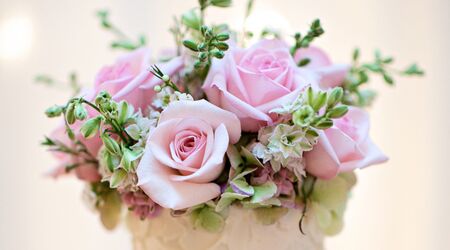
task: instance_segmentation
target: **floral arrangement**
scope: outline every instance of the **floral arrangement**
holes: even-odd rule
[[[71,83],[77,93],[67,103],[50,107],[46,112],[48,117],[60,117],[60,124],[43,142],[58,160],[59,164],[50,174],[55,177],[72,173],[86,184],[85,197],[99,213],[105,226],[110,229],[116,227],[123,207],[142,219],[149,220],[158,216],[163,209],[170,209],[174,216],[191,216],[194,227],[216,232],[222,229],[230,206],[252,209],[262,224],[273,224],[291,208],[303,211],[298,226],[302,232],[302,220],[312,210],[322,231],[329,235],[338,233],[342,227],[342,219],[349,192],[356,182],[354,170],[385,162],[387,158],[369,137],[369,117],[364,108],[371,104],[375,96],[368,83],[376,73],[389,85],[394,85],[393,74],[410,76],[424,73],[415,63],[401,71],[392,68],[393,59],[376,51],[374,62],[360,62],[359,50],[354,50],[351,64],[334,64],[324,51],[311,44],[324,33],[320,20],[313,20],[308,31],[287,37],[274,30],[265,30],[260,34],[230,30],[226,24],[212,25],[206,23],[205,14],[208,8],[231,6],[231,0],[199,0],[199,6],[183,14],[171,29],[175,39],[175,47],[158,59],[152,59],[143,35],[136,41],[129,38],[112,23],[108,12],[102,10],[98,13],[102,26],[118,36],[111,47],[129,51],[112,64],[101,69],[95,79],[93,87],[81,88],[72,74]],[[49,84],[57,83],[50,76],[41,75],[35,80]],[[251,12],[253,1],[249,0],[247,15]]]

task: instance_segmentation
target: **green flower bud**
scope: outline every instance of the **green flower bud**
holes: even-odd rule
[[[229,35],[228,33],[220,33],[216,35],[215,38],[219,41],[224,41],[228,40],[230,36]]]
[[[303,106],[301,108],[294,112],[293,116],[292,120],[293,119],[294,124],[299,126],[304,127],[309,126],[312,121],[314,120],[315,116],[315,112],[311,106],[307,105]]]
[[[75,115],[75,104],[74,102],[70,102],[66,109],[66,115],[65,113],[66,119],[68,124],[72,124],[75,123],[76,120]]]
[[[213,45],[218,49],[222,51],[225,51],[229,49],[229,45],[227,43],[223,42],[218,42]]]
[[[87,115],[87,111],[85,107],[80,103],[76,105],[75,108],[74,114],[76,119],[78,120],[82,120],[86,119]]]
[[[109,93],[105,91],[101,91],[96,97],[95,102],[95,104],[99,106],[101,104],[106,102],[111,99],[111,97]]]
[[[320,129],[327,129],[333,126],[333,121],[330,119],[328,118],[324,118],[322,119],[315,124],[314,125],[315,128]]]
[[[106,148],[111,154],[116,155],[120,154],[121,150],[119,144],[106,133],[103,133],[101,136],[101,138]]]
[[[346,106],[337,106],[339,107],[335,107],[327,112],[327,117],[335,119],[338,118],[343,117],[348,111],[348,107]]]
[[[218,50],[215,49],[211,51],[211,54],[215,57],[221,59],[223,58],[225,54],[223,54],[225,53],[219,50]]]
[[[168,75],[164,74],[161,79],[162,81],[166,83],[170,81],[170,77]]]
[[[210,1],[213,6],[220,7],[227,7],[231,6],[232,1],[230,0],[212,0]]]
[[[61,115],[63,111],[63,107],[56,105],[55,105],[51,107],[46,110],[45,113],[49,118],[57,117]]]
[[[75,135],[73,131],[70,127],[66,127],[66,132],[68,136],[71,140],[74,140],[75,139]]]
[[[101,115],[96,117],[92,118],[85,122],[81,128],[80,129],[81,134],[86,138],[90,138],[94,136],[97,132],[99,130],[102,119]]]
[[[312,105],[312,104],[314,100],[314,92],[312,88],[313,87],[308,87],[307,91],[306,89],[306,94],[307,104]]]
[[[303,67],[310,63],[311,60],[309,58],[305,58],[303,59],[298,62],[298,65],[299,67]]]
[[[200,52],[198,56],[198,59],[203,62],[207,61],[208,57],[208,52]]]
[[[204,35],[205,35],[208,29],[209,28],[205,25],[202,25],[200,29],[201,33]]]
[[[193,51],[198,52],[198,47],[196,43],[194,41],[190,40],[184,40],[183,43],[184,46]]]
[[[154,91],[158,93],[161,92],[162,89],[160,85],[156,85],[154,88]]]
[[[206,51],[207,47],[207,44],[205,43],[200,43],[197,48],[198,48],[199,51]]]
[[[327,100],[327,93],[325,92],[319,92],[312,104],[312,108],[316,111],[320,110],[325,104]]]
[[[337,103],[341,102],[342,98],[344,94],[344,92],[342,88],[341,87],[337,87],[333,89],[330,94],[327,101],[327,107],[331,108],[335,106]]]

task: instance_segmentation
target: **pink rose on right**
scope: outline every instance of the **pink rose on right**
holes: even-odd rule
[[[334,126],[326,130],[319,133],[319,141],[313,150],[305,153],[306,166],[306,170],[314,176],[325,179],[330,179],[334,177],[340,172],[350,171],[359,168],[363,168],[372,165],[382,163],[389,160],[372,141],[369,135],[369,118],[367,113],[362,109],[354,107],[350,107],[348,112],[344,117],[334,121]]]
[[[294,61],[289,51],[289,47],[283,42],[279,40],[263,40],[248,48],[231,48],[222,60],[213,60],[210,70],[204,84],[203,88],[210,102],[224,109],[235,113],[241,121],[243,131],[257,132],[260,127],[273,124],[277,117],[276,115],[269,112],[273,109],[278,108],[295,100],[302,91],[309,85],[318,86],[318,75],[312,71],[298,67]]]

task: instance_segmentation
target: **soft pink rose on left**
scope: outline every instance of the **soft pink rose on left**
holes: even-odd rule
[[[324,131],[319,133],[319,141],[313,150],[305,153],[306,166],[306,170],[313,175],[320,178],[327,179],[333,178],[338,173],[366,167],[372,165],[382,163],[389,160],[372,141],[369,135],[369,121],[368,114],[361,109],[351,106],[348,112],[344,117],[334,121],[334,126]]]
[[[198,101],[179,101],[171,103],[161,114],[158,125],[151,133],[148,139],[144,154],[137,169],[138,184],[151,199],[163,207],[174,209],[182,209],[206,202],[220,195],[220,187],[213,182],[222,172],[224,164],[224,156],[229,144],[238,142],[241,134],[241,129],[239,120],[233,113],[223,110],[204,100]]]
[[[108,91],[115,101],[125,100],[131,104],[136,108],[140,108],[144,110],[152,103],[152,99],[155,94],[153,90],[154,86],[162,83],[162,81],[151,73],[149,69],[152,64],[150,58],[150,48],[141,48],[120,57],[117,60],[113,65],[103,67],[97,75],[95,82],[95,89],[97,93],[103,90]],[[170,76],[179,71],[183,65],[183,61],[181,57],[175,57],[167,62],[155,64],[165,73]]]
[[[93,102],[96,96],[99,92],[104,90],[110,93],[115,101],[125,100],[136,108],[145,110],[151,103],[154,95],[153,86],[161,83],[161,80],[157,78],[148,70],[151,65],[150,54],[150,49],[146,48],[141,48],[119,57],[113,65],[103,67],[99,72],[96,77],[94,88],[88,88],[82,89],[78,96],[82,97],[87,100]],[[82,158],[71,155],[59,153],[53,153],[58,160],[58,166],[50,172],[51,176],[57,177],[66,173],[65,168],[68,165],[83,163],[74,170],[78,178],[92,182],[99,181],[101,178],[95,165],[91,163],[85,165]],[[90,139],[85,139],[79,132],[82,122],[78,121],[71,126],[75,134],[76,139],[82,142],[86,147],[90,154],[96,157],[99,150],[103,143],[98,135]],[[183,65],[182,58],[176,57],[165,63],[159,63],[157,64],[164,73],[171,75],[177,72]],[[63,122],[51,133],[50,138],[60,141],[70,147],[75,147],[65,132],[65,126]],[[88,118],[95,116],[98,112],[87,106],[88,114]]]

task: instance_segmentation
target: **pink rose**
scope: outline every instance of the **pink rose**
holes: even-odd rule
[[[97,75],[95,82],[95,89],[97,93],[103,90],[109,91],[115,101],[125,100],[131,104],[136,108],[140,108],[144,110],[152,103],[152,97],[156,94],[153,90],[154,86],[163,83],[160,79],[154,76],[149,70],[151,65],[150,56],[150,49],[146,48],[141,48],[118,58],[115,64],[103,67]],[[183,61],[181,57],[177,57],[165,63],[157,63],[158,67],[167,75],[171,75],[179,71],[183,65]]]
[[[150,57],[150,50],[147,48],[141,48],[123,56],[119,57],[114,65],[103,67],[96,77],[94,89],[84,89],[78,94],[92,103],[99,92],[104,90],[109,92],[116,101],[124,100],[131,104],[136,108],[146,109],[151,104],[154,94],[153,87],[162,81],[156,77],[147,69],[151,66]],[[82,122],[78,121],[71,126],[75,134],[76,139],[82,142],[86,147],[90,154],[96,157],[99,150],[102,145],[100,137],[96,136],[87,140],[79,132]],[[55,155],[59,162],[57,167],[51,171],[50,175],[56,177],[66,173],[65,166],[83,162],[81,157],[76,157],[66,154],[56,153]],[[101,180],[95,164],[82,164],[75,169],[75,173],[80,179],[93,182]],[[169,75],[176,73],[183,66],[183,62],[181,58],[175,58],[166,63],[157,64],[163,72]],[[70,147],[75,147],[65,132],[65,127],[63,122],[51,133],[50,138],[60,141]],[[88,106],[88,118],[96,116],[97,112]]]
[[[174,209],[184,209],[210,200],[220,195],[220,187],[213,182],[222,172],[224,164],[224,156],[230,142],[235,143],[240,139],[241,129],[239,121],[235,115],[219,108],[204,100],[198,101],[179,101],[171,103],[161,114],[158,126],[150,134],[144,154],[137,169],[138,184],[150,198],[163,207]]]
[[[241,121],[242,129],[246,131],[256,132],[260,127],[273,123],[276,118],[275,114],[268,114],[271,110],[293,101],[307,85],[318,85],[318,76],[311,71],[297,67],[285,43],[278,40],[264,40],[246,49],[235,48],[231,49],[222,60],[213,60],[210,70],[203,87],[209,101],[222,108],[230,111],[236,114]]]
[[[319,75],[320,79],[320,88],[325,89],[331,88],[342,85],[349,70],[350,65],[346,64],[333,64],[325,52],[318,48],[313,46],[307,48],[303,48],[296,51],[294,58],[296,63],[297,63],[304,59],[308,58],[311,61],[303,68],[309,69],[313,71]]]
[[[388,159],[372,141],[369,136],[369,119],[367,113],[360,108],[350,107],[349,112],[342,118],[334,121],[334,126],[320,133],[319,141],[312,151],[305,153],[306,165],[306,170],[310,173],[320,178],[327,179],[333,178],[339,172],[343,172],[385,162]]]

